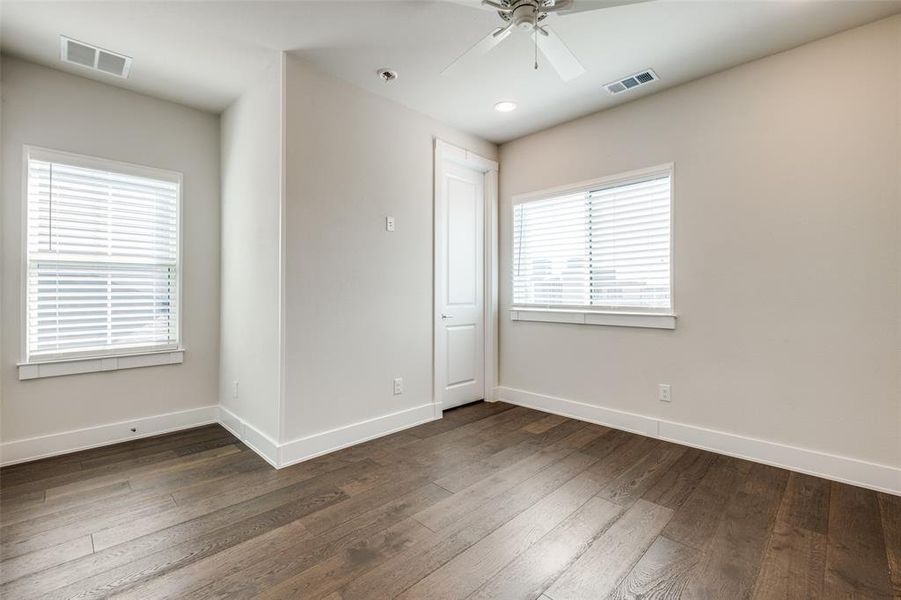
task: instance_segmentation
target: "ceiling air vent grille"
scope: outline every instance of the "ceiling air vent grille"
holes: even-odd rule
[[[650,83],[659,79],[653,70],[648,69],[644,71],[634,74],[617,81],[609,83],[604,86],[611,95],[615,95],[640,86]]]
[[[60,36],[61,46],[61,53],[60,57],[63,61],[122,78],[126,78],[130,69],[132,58],[62,36]]]

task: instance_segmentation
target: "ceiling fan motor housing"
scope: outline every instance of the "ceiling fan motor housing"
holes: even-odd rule
[[[537,2],[524,1],[517,4],[514,8],[510,17],[514,26],[523,31],[530,31],[534,29],[539,18],[539,12]]]

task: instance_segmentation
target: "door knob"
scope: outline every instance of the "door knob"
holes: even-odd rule
[[[443,313],[441,314],[441,318],[445,320],[453,317],[452,315],[448,315]]]

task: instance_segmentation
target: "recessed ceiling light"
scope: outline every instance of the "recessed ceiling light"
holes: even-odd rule
[[[497,103],[496,103],[494,107],[496,111],[504,113],[514,111],[517,107],[517,103],[510,101],[502,101]]]

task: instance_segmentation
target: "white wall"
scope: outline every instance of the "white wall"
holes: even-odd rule
[[[281,60],[276,60],[222,116],[222,211],[221,332],[219,401],[223,406],[245,422],[277,442],[279,437],[280,364],[280,277],[279,270],[280,236],[282,133],[282,95]],[[238,397],[234,398],[234,381],[239,381]]]
[[[435,136],[494,159],[496,146],[448,128],[416,112],[315,71],[292,55],[288,55],[287,76],[286,319],[286,374],[285,441],[432,403],[432,276],[433,140]],[[406,394],[393,396],[392,379],[404,377]],[[396,217],[396,232],[385,232],[385,215]]]
[[[874,462],[901,467],[901,67],[901,17],[894,17],[700,80],[503,145],[501,149],[501,330],[500,379],[504,386]],[[672,161],[675,165],[674,260],[675,307],[679,317],[676,331],[510,322],[511,196]],[[672,405],[656,401],[657,382],[672,383]]]
[[[217,116],[3,56],[2,63],[2,199],[2,354],[0,361],[2,438],[4,442],[216,404],[217,397],[219,328],[219,120]],[[21,381],[17,377],[16,363],[19,359],[22,178],[22,146],[29,144],[183,172],[183,343],[186,349],[183,364]]]

